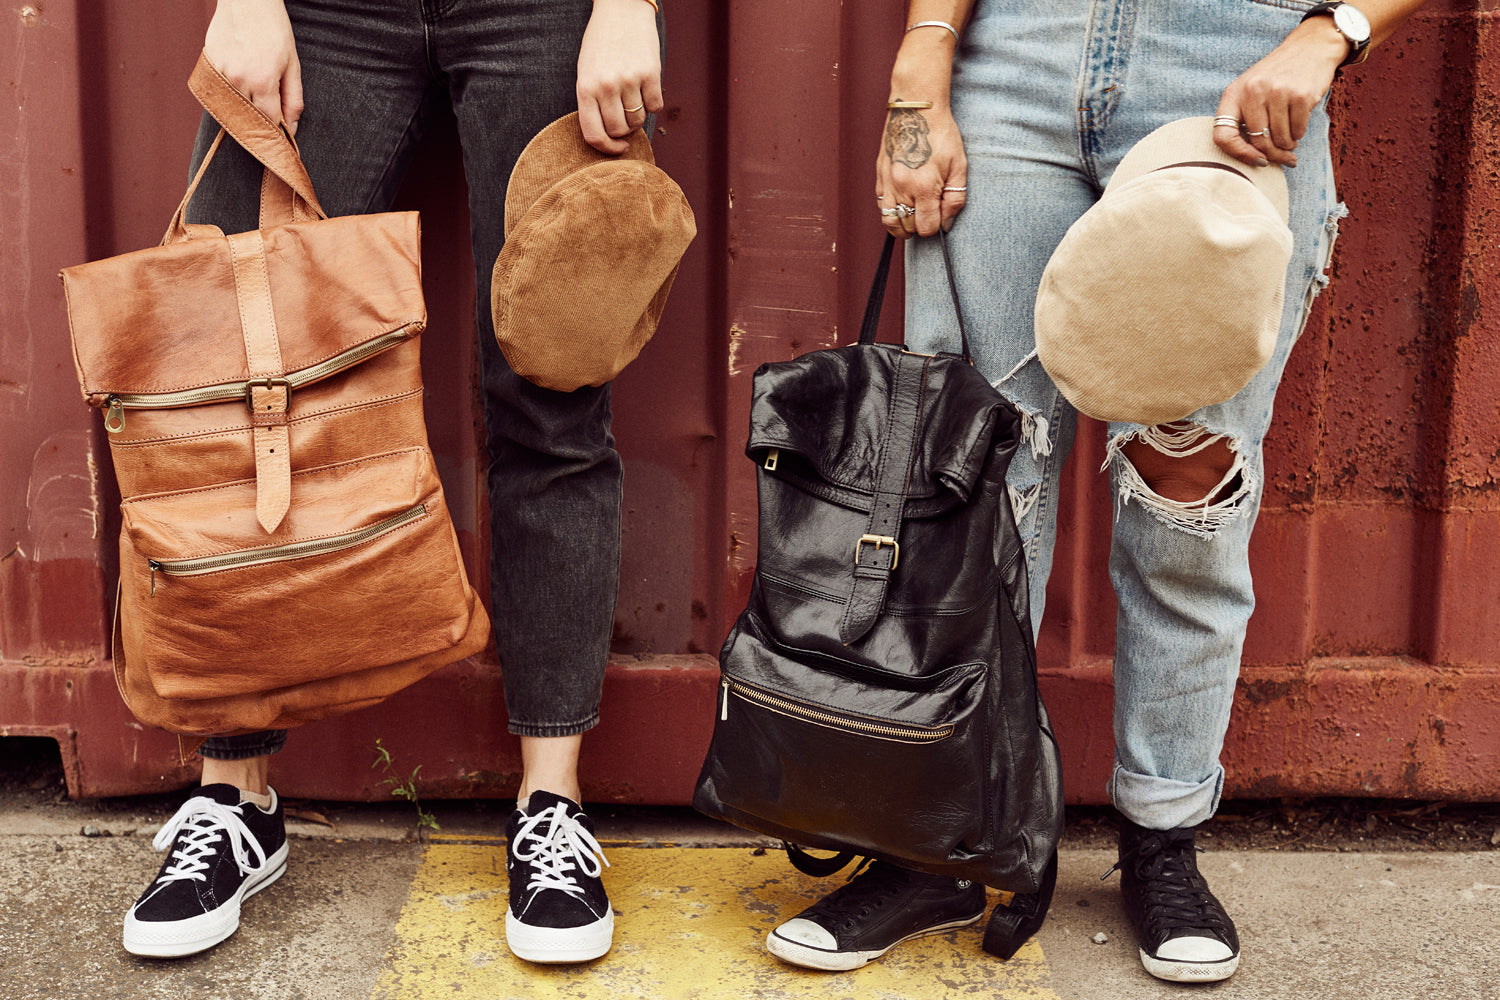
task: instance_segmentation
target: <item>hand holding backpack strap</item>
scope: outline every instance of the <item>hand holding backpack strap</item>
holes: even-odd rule
[[[264,229],[279,224],[327,217],[318,200],[295,143],[280,124],[273,122],[232,85],[205,57],[201,54],[189,80],[189,88],[225,132],[267,168],[262,182],[259,227]],[[185,207],[223,137],[222,132],[200,167],[174,217],[162,242],[166,244],[188,238],[191,230],[182,223]]]

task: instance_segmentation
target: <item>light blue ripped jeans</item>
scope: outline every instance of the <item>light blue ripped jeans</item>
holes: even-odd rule
[[[1283,0],[978,0],[956,57],[952,101],[969,160],[967,203],[949,235],[957,283],[977,365],[1021,411],[1026,441],[1009,470],[1010,491],[1027,553],[1034,626],[1040,626],[1054,547],[1060,471],[1071,447],[1077,416],[1034,357],[1033,306],[1041,272],[1067,228],[1094,203],[1127,149],[1154,129],[1177,118],[1214,115],[1224,87],[1280,43],[1311,3]],[[1255,602],[1246,555],[1262,486],[1262,446],[1281,372],[1324,276],[1342,208],[1334,192],[1325,114],[1320,107],[1296,150],[1299,166],[1287,172],[1294,245],[1277,348],[1270,364],[1233,399],[1189,415],[1185,434],[1121,423],[1110,425],[1108,455],[1116,506],[1109,572],[1119,600],[1114,664],[1116,761],[1108,792],[1120,812],[1144,827],[1162,829],[1199,824],[1215,811],[1224,779],[1219,756],[1229,717],[1246,626]],[[1119,450],[1135,436],[1163,451],[1185,452],[1222,436],[1236,458],[1223,500],[1181,505],[1152,492]],[[911,240],[907,252],[907,341],[914,351],[958,349],[941,256],[935,240]]]

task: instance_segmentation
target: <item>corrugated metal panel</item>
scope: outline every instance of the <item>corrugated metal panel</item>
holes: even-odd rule
[[[1253,552],[1259,599],[1226,755],[1232,794],[1362,794],[1500,798],[1500,490],[1499,343],[1484,315],[1498,284],[1494,3],[1447,1],[1422,12],[1335,96],[1340,185],[1353,211],[1339,242],[1335,276],[1291,362],[1268,447],[1268,490]],[[851,338],[882,234],[868,206],[888,70],[901,31],[902,0],[850,4],[765,1],[669,5],[668,109],[659,123],[658,159],[685,187],[700,223],[657,339],[616,385],[616,430],[627,468],[624,568],[603,724],[585,743],[586,794],[613,801],[686,801],[709,730],[716,676],[711,656],[744,599],[755,552],[755,481],[741,450],[753,368]],[[51,735],[63,744],[73,794],[110,794],[177,786],[188,780],[171,739],[135,726],[115,695],[107,648],[117,502],[96,418],[78,402],[56,268],[154,243],[180,195],[196,107],[183,85],[210,9],[154,0],[76,3],[28,2],[7,12],[0,47],[8,99],[0,104],[5,164],[0,225],[0,733]],[[330,798],[383,796],[369,765],[377,735],[406,767],[422,763],[428,794],[495,795],[513,789],[520,763],[499,707],[499,666],[484,658],[442,671],[383,706],[299,733],[276,768],[284,792]],[[1065,486],[1064,523],[1041,648],[1043,688],[1063,743],[1070,800],[1099,802],[1111,755],[1109,663],[1115,616],[1105,569],[1109,520],[1098,427],[1085,427]],[[487,546],[472,386],[472,289],[456,136],[439,123],[401,198],[423,212],[429,312],[424,363],[431,435],[471,569],[482,574]]]

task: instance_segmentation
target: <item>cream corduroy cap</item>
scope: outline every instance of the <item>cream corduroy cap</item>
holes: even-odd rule
[[[1097,419],[1153,425],[1179,420],[1200,408],[1232,398],[1268,362],[1275,347],[1292,244],[1286,182],[1280,166],[1252,167],[1221,152],[1212,140],[1212,117],[1177,120],[1150,133],[1125,155],[1098,202],[1071,226],[1044,269],[1034,310],[1038,357],[1063,394],[1078,410]]]
[[[654,332],[683,254],[696,233],[694,216],[679,186],[655,165],[651,146],[641,131],[630,133],[630,149],[619,157],[600,153],[583,140],[576,111],[545,127],[522,151],[509,179],[505,209],[506,241],[492,272],[491,302],[496,340],[514,371],[542,387],[563,391],[609,382],[635,357]]]

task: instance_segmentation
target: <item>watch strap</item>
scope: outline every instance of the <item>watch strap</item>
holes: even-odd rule
[[[1339,68],[1364,62],[1368,56],[1371,48],[1371,39],[1367,37],[1362,40],[1357,40],[1347,35],[1334,18],[1334,26],[1345,39],[1349,48],[1348,54],[1339,64]],[[1299,23],[1326,14],[1332,17],[1337,9],[1345,5],[1345,0],[1327,0],[1315,4],[1304,13]]]

